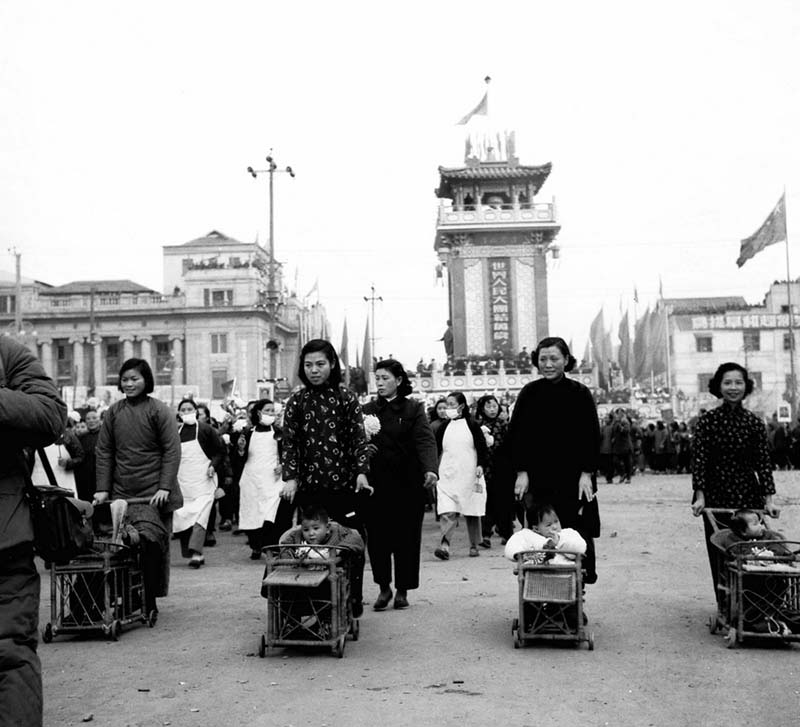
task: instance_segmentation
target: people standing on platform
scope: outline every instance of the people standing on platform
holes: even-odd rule
[[[298,375],[304,386],[287,400],[283,415],[283,446],[281,456],[284,483],[283,496],[301,509],[308,505],[321,505],[333,520],[346,527],[363,531],[359,512],[362,500],[373,491],[367,476],[369,469],[369,455],[360,404],[352,391],[342,385],[342,375],[338,356],[330,341],[314,339],[305,344],[301,350]],[[354,597],[361,606],[361,593]]]
[[[435,435],[440,458],[437,488],[437,510],[439,517],[441,536],[440,543],[433,555],[442,560],[449,560],[452,537],[462,514],[466,522],[470,546],[469,551],[470,558],[480,556],[478,547],[481,540],[481,518],[486,512],[486,489],[484,477],[484,469],[488,460],[488,451],[485,437],[478,424],[472,418],[463,392],[455,391],[447,395],[447,420],[437,431]]]
[[[596,495],[596,487],[600,434],[595,401],[588,387],[564,375],[575,367],[576,362],[564,340],[558,337],[547,337],[539,342],[531,360],[543,377],[528,384],[520,391],[514,407],[508,435],[512,465],[516,473],[515,492],[517,498],[523,500],[527,513],[535,504],[546,503],[554,507],[563,526],[576,529],[587,542],[587,551],[584,561],[585,583],[594,583],[597,579],[593,538],[599,537],[600,523]]]
[[[143,359],[133,358],[125,361],[120,369],[118,387],[126,396],[111,405],[105,413],[96,448],[97,466],[97,485],[94,502],[100,504],[109,500],[124,499],[128,501],[127,517],[140,536],[147,613],[155,616],[158,612],[156,599],[167,595],[169,587],[170,547],[173,513],[184,504],[177,477],[181,456],[181,444],[174,413],[167,405],[150,395],[154,390],[154,377],[149,364]]]
[[[181,458],[177,476],[184,503],[173,515],[173,533],[177,534],[180,542],[182,556],[189,559],[189,567],[200,568],[205,562],[203,551],[206,540],[209,517],[213,508],[218,485],[217,472],[221,467],[224,456],[224,445],[214,429],[206,423],[198,420],[196,403],[191,399],[186,398],[179,403],[178,411],[181,422],[178,427],[181,446]]]
[[[237,434],[237,452],[243,463],[239,484],[239,528],[245,532],[253,560],[260,560],[263,546],[276,544],[283,533],[291,527],[294,507],[283,495],[285,486],[282,480],[280,458],[282,433],[276,422],[274,404],[270,399],[265,398],[256,401],[250,410],[250,426]]]
[[[479,546],[486,548],[491,548],[491,537],[495,531],[504,545],[513,532],[514,506],[514,480],[507,453],[507,440],[508,422],[500,418],[500,405],[495,395],[484,395],[477,400],[475,421],[485,430],[489,442],[487,463],[484,473],[487,491],[486,513],[482,520],[482,539]]]
[[[759,416],[744,408],[743,401],[752,392],[754,384],[745,367],[735,362],[726,362],[719,366],[709,384],[709,392],[723,401],[720,406],[707,412],[697,420],[693,445],[692,478],[693,495],[692,514],[700,517],[706,508],[745,509],[763,510],[771,517],[777,518],[781,511],[774,502],[775,487],[765,425]],[[715,595],[719,602],[717,562],[715,548],[710,539],[714,531],[708,519],[704,517],[704,530]],[[729,527],[730,516],[719,514],[714,516],[721,527]]]
[[[394,596],[394,609],[408,608],[408,591],[419,587],[420,556],[423,520],[428,491],[435,487],[438,476],[438,457],[436,443],[427,418],[423,403],[410,398],[412,387],[404,367],[396,360],[388,359],[377,363],[375,370],[377,399],[365,405],[363,413],[379,418],[380,429],[370,441],[370,481],[375,490],[363,505],[367,542],[374,582],[379,586],[379,594],[373,605],[374,610],[385,610]],[[396,591],[393,595],[391,587],[393,581]]]
[[[37,651],[40,587],[40,579],[34,559],[32,520],[25,495],[27,473],[23,449],[44,447],[55,441],[64,429],[68,409],[59,396],[58,390],[30,350],[10,336],[0,336],[0,343],[0,501],[0,723],[20,727],[41,727],[43,711],[41,666]]]

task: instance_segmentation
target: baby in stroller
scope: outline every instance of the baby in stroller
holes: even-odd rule
[[[797,570],[797,557],[790,547],[782,533],[768,529],[757,511],[749,509],[739,509],[733,514],[728,528],[720,530],[712,536],[712,542],[736,568],[741,566],[742,572],[741,592],[732,607],[737,605],[741,608],[745,630],[757,633],[783,634],[800,633],[800,612],[786,600],[791,583],[786,576]]]
[[[514,562],[518,553],[534,550],[553,549],[556,553],[536,553],[533,557],[539,562],[550,561],[554,564],[563,564],[575,561],[574,553],[585,554],[587,545],[583,537],[575,530],[571,528],[562,529],[558,515],[550,504],[534,504],[527,514],[528,522],[535,523],[532,529],[523,528],[511,536],[505,545],[505,556]]]

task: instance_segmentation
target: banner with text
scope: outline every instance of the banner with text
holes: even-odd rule
[[[492,352],[508,350],[511,346],[511,325],[512,321],[511,302],[511,270],[510,257],[502,258],[489,258],[489,267],[490,321]]]

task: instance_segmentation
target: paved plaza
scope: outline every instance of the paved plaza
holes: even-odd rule
[[[118,642],[62,636],[40,647],[44,673],[46,725],[78,725],[85,719],[102,726],[268,725],[286,726],[503,725],[662,726],[727,725],[750,721],[781,727],[796,726],[800,712],[800,646],[744,646],[730,651],[706,626],[714,607],[700,521],[689,513],[690,479],[688,475],[645,475],[628,485],[600,485],[603,536],[597,542],[599,582],[588,589],[586,608],[595,640],[595,651],[569,645],[534,645],[515,651],[510,628],[517,609],[517,583],[498,543],[478,558],[468,558],[466,527],[458,529],[450,562],[440,562],[431,555],[437,539],[437,522],[426,514],[421,588],[411,593],[409,610],[373,612],[370,604],[378,592],[366,571],[365,609],[359,642],[348,642],[343,660],[321,651],[279,650],[261,660],[256,653],[265,627],[265,602],[258,593],[264,564],[252,563],[243,537],[221,532],[218,546],[207,551],[207,565],[197,572],[186,567],[174,546],[171,595],[161,601],[157,627],[129,627]],[[800,472],[778,472],[776,477],[782,514],[777,527],[800,541]],[[41,620],[49,620],[49,583],[44,572]]]

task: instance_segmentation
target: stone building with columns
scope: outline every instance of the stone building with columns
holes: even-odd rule
[[[152,365],[157,386],[169,387],[172,397],[190,391],[204,400],[222,400],[228,383],[235,378],[237,393],[245,399],[258,397],[265,381],[276,383],[279,392],[288,392],[294,380],[297,355],[304,339],[325,335],[326,319],[322,305],[307,306],[285,288],[278,267],[274,294],[268,290],[268,253],[256,243],[242,243],[213,230],[208,235],[182,244],[163,246],[164,294],[129,280],[101,280],[79,281],[57,286],[30,279],[21,279],[19,287],[7,277],[0,278],[0,326],[23,339],[39,356],[46,370],[61,387],[75,387],[74,399],[81,401],[93,392],[101,393],[115,387],[120,365],[129,357],[142,357]],[[269,325],[269,314],[277,306],[274,330]],[[269,340],[275,340],[274,362],[270,358]],[[21,294],[21,308],[17,311],[18,289]]]
[[[439,167],[440,181],[435,195],[440,199],[434,247],[447,272],[450,316],[455,358],[471,355],[513,356],[524,347],[532,351],[539,339],[548,334],[547,253],[558,254],[553,242],[561,227],[556,222],[555,203],[538,201],[536,197],[550,172],[552,165],[523,166],[515,155],[514,132],[492,130],[484,124],[476,130],[468,128],[464,165],[459,167]]]

